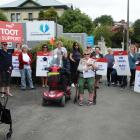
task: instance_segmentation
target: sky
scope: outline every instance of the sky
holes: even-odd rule
[[[78,8],[83,12],[85,13],[93,19],[93,20],[98,17],[102,15],[111,15],[112,17],[115,21],[119,21],[123,19],[126,20],[127,18],[127,0],[57,0],[63,3],[72,3],[74,8]],[[130,2],[130,22],[134,22],[135,20],[140,19],[140,7],[139,9],[140,4],[140,0],[129,0]],[[0,0],[0,5],[3,4],[13,1],[16,1],[14,0]]]

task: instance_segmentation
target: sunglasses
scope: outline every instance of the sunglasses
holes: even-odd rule
[[[89,54],[83,54],[86,55],[91,55]]]

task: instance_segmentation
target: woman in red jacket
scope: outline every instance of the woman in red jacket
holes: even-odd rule
[[[32,56],[29,52],[28,54],[28,46],[26,45],[22,45],[22,51],[19,56],[18,58],[19,60],[19,67],[21,75],[21,89],[24,90],[26,89],[26,79],[27,79],[30,89],[34,89],[33,83],[32,80],[32,73],[31,75],[32,71],[31,70]]]

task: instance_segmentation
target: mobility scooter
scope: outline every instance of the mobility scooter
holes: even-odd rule
[[[47,68],[48,70],[48,88],[49,86],[48,90],[43,93],[42,105],[45,106],[49,104],[51,102],[56,102],[60,103],[61,106],[64,107],[67,100],[69,100],[71,95],[71,90],[69,86],[68,85],[68,80],[70,79],[66,78],[67,77],[60,72],[63,70],[62,64],[62,60],[58,58],[58,56],[56,55],[51,57],[53,58],[49,60],[49,67]],[[64,85],[61,83],[65,83],[65,91],[64,89]]]

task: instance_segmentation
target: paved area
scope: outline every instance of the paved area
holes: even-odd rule
[[[97,104],[96,106],[86,106],[80,107],[74,104],[72,100],[68,102],[64,108],[54,105],[47,107],[41,107],[41,95],[44,90],[43,88],[39,87],[35,90],[21,91],[16,87],[12,89],[13,93],[14,93],[14,97],[10,97],[8,105],[11,109],[12,114],[13,118],[13,126],[14,132],[11,140],[139,140],[140,138],[140,94],[134,92],[128,89],[121,89],[118,87],[108,87],[102,82],[101,87],[98,91]],[[7,125],[0,125],[0,140],[3,140],[7,129]],[[74,88],[73,93],[74,95]]]

